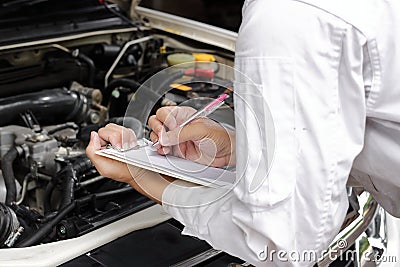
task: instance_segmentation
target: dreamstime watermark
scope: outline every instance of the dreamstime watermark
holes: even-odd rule
[[[354,262],[360,261],[367,262],[372,262],[381,263],[385,262],[390,263],[395,263],[400,261],[399,256],[389,255],[378,255],[373,251],[367,251],[360,256],[358,251],[351,249],[347,249],[348,245],[346,240],[341,239],[337,241],[336,248],[327,249],[320,252],[312,250],[305,250],[301,251],[295,250],[289,250],[291,251],[283,250],[271,249],[266,246],[263,250],[259,252],[258,257],[259,261],[282,262],[312,262],[312,263],[325,261],[332,262],[337,260],[347,262],[351,261]]]
[[[375,253],[371,251],[369,251],[364,254],[363,255],[362,260],[364,260],[366,262],[386,263],[398,263],[400,262],[400,258],[399,256],[391,255],[375,255]]]
[[[332,261],[333,261],[344,255],[343,254],[339,254],[341,250],[346,248],[348,243],[344,240],[339,240],[338,245],[338,249],[334,249],[324,250],[320,252],[312,250],[305,250],[301,251],[295,250],[282,250],[270,249],[267,245],[263,250],[259,252],[258,257],[260,261],[266,261],[277,262],[275,261],[284,262],[318,262],[323,260],[327,258]],[[355,259],[353,254],[349,255],[349,259]]]

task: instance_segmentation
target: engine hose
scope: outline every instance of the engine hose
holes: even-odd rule
[[[166,78],[162,80],[160,84],[158,84],[158,88],[156,88],[157,92],[164,94],[170,90],[170,89],[169,85],[175,81],[176,80],[180,78],[184,75],[184,71],[180,70],[173,73],[169,74],[168,75]]]
[[[64,170],[63,174],[64,178],[63,187],[62,201],[61,199],[60,209],[62,209],[72,203],[74,199],[74,188],[76,180],[76,173],[72,164],[68,164]]]
[[[36,231],[33,235],[27,238],[20,243],[14,246],[19,248],[24,247],[35,245],[42,241],[53,229],[62,219],[71,212],[78,206],[89,202],[95,199],[102,199],[106,198],[120,194],[129,192],[134,191],[132,187],[128,186],[123,188],[110,191],[106,192],[98,193],[87,196],[80,199],[75,200],[62,209],[60,209],[56,216],[50,220]]]
[[[92,59],[85,55],[86,54],[79,53],[77,57],[80,60],[86,63],[88,67],[89,72],[88,75],[88,85],[89,87],[93,87],[94,83],[95,75],[95,65]]]
[[[144,84],[145,90],[141,90],[140,94],[137,94],[136,98],[133,105],[129,105],[126,114],[135,114],[135,116],[140,122],[145,123],[148,119],[151,112],[156,107],[155,103],[161,103],[162,96],[172,89],[170,86],[174,81],[182,77],[185,73],[181,70],[171,73],[162,73],[163,77],[157,77],[154,82],[145,82]]]
[[[132,93],[136,92],[137,90],[141,85],[140,83],[133,80],[131,80],[122,78],[120,79],[116,79],[111,82],[104,90],[103,97],[102,105],[106,107],[109,103],[111,96],[112,93],[116,88],[121,87],[128,88],[130,89]]]
[[[75,162],[74,161],[73,168],[76,173],[80,174],[85,172],[94,167],[93,163],[87,158],[85,158],[79,161]]]
[[[16,182],[13,169],[13,164],[14,160],[18,157],[19,153],[17,149],[18,148],[13,147],[6,153],[2,159],[2,164],[1,164],[3,176],[4,178],[6,190],[6,199],[5,203],[6,205],[10,205],[11,203],[16,201],[17,190],[16,189]]]
[[[52,193],[56,185],[58,179],[55,177],[53,177],[47,185],[45,189],[44,196],[44,213],[45,215],[51,212],[51,199]]]
[[[62,197],[61,201],[60,208],[61,209],[71,203],[74,199],[74,188],[76,180],[76,174],[93,166],[89,159],[77,162],[73,165],[69,164],[58,172],[54,177],[50,180],[45,189],[44,196],[44,214],[48,214],[51,210],[51,197],[54,189],[58,182],[58,181],[63,180],[64,182],[62,183],[63,187]]]
[[[60,131],[67,129],[71,129],[76,131],[79,130],[79,127],[73,124],[72,124],[66,123],[68,124],[64,124],[52,129],[48,131],[48,134],[51,135]]]
[[[72,211],[74,210],[76,206],[76,202],[73,202],[67,206],[63,209],[59,211],[57,215],[51,220],[44,225],[36,231],[33,235],[14,246],[15,247],[25,247],[34,245],[38,243],[43,240],[62,219]]]
[[[62,88],[54,88],[56,89],[44,90],[37,92],[24,94],[0,99],[0,113],[2,117],[0,121],[0,126],[8,125],[19,121],[19,115],[29,109],[35,116],[40,123],[45,125],[56,124],[62,122],[73,121],[79,123],[84,120],[84,115],[88,109],[86,97],[79,93],[74,91],[69,91]]]

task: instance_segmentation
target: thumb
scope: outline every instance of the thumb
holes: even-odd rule
[[[91,134],[90,141],[86,149],[86,153],[89,158],[93,157],[94,156],[96,151],[101,149],[101,145],[100,138],[97,133],[97,132],[92,131]]]
[[[197,141],[202,139],[206,137],[207,133],[206,129],[200,125],[193,124],[189,124],[181,128],[179,127],[167,132],[163,132],[160,136],[159,140],[161,145],[164,146],[171,146],[179,144],[188,141]]]

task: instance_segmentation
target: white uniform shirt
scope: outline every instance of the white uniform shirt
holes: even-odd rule
[[[204,239],[214,247],[239,257],[257,266],[312,265],[310,261],[293,260],[297,253],[310,250],[319,252],[325,249],[339,231],[348,207],[346,183],[352,169],[356,179],[393,215],[400,216],[400,14],[400,1],[380,0],[246,0],[243,9],[243,19],[236,46],[235,67],[249,77],[257,86],[249,85],[247,80],[237,77],[235,90],[238,95],[235,99],[237,133],[236,138],[237,172],[244,175],[236,187],[218,200],[205,205],[184,208],[180,205],[201,203],[221,193],[220,190],[194,187],[179,181],[167,187],[163,195],[163,201],[166,211],[185,225],[183,233]],[[253,110],[260,116],[268,116],[263,100],[268,103],[275,126],[275,151],[269,175],[254,193],[249,188],[253,178],[266,176],[268,170],[262,162],[268,162],[264,138],[267,125],[255,125],[251,118]],[[287,252],[273,257],[269,258],[271,250]],[[174,186],[177,184],[186,185],[186,188]]]

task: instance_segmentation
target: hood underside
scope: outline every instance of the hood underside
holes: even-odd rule
[[[121,13],[121,8],[116,4],[106,4],[101,1],[92,0],[70,1],[46,0],[27,1],[21,0],[14,0],[10,1],[0,1],[0,45],[8,45],[18,43],[71,35],[99,30],[104,30],[124,28],[135,25]]]

